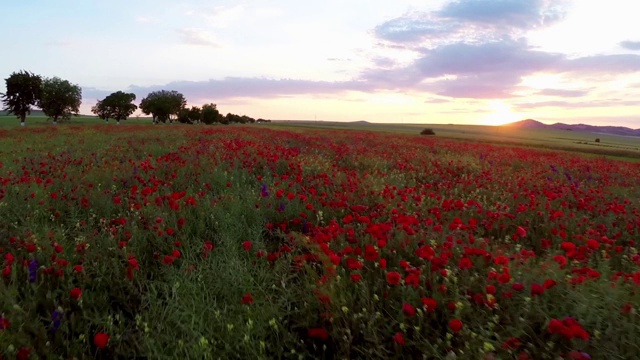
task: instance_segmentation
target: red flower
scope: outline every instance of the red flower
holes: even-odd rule
[[[557,282],[551,279],[546,279],[543,284],[544,289],[549,289],[557,285]]]
[[[362,278],[361,274],[350,274],[350,279],[351,277],[352,282],[357,283],[359,283],[360,282]]]
[[[458,266],[459,268],[464,270],[465,269],[470,269],[473,265],[473,264],[469,258],[463,258],[459,261]]]
[[[449,328],[455,333],[457,333],[462,329],[463,325],[462,321],[458,320],[459,319],[454,319],[449,322]]]
[[[75,265],[73,268],[74,271],[78,273],[81,273],[83,270],[83,266],[81,265]]]
[[[29,360],[30,350],[28,347],[21,347],[16,354],[16,359],[19,360]]]
[[[587,245],[589,249],[596,250],[598,249],[600,245],[598,241],[591,239],[587,241]]]
[[[535,283],[531,285],[531,296],[538,296],[543,294],[545,289],[539,284]]]
[[[524,290],[524,285],[521,283],[515,283],[512,285],[512,289],[519,292]]]
[[[242,243],[243,247],[247,252],[251,250],[253,245],[252,242],[248,241],[245,241]]]
[[[521,341],[516,337],[511,337],[502,343],[501,347],[506,350],[511,350],[516,349],[521,346]]]
[[[402,309],[404,314],[409,317],[412,317],[416,315],[416,310],[414,306],[408,303],[404,303]]]
[[[328,332],[323,328],[311,328],[309,329],[308,330],[308,336],[312,338],[324,340],[326,340],[329,336]]]
[[[404,346],[405,344],[405,340],[402,332],[397,332],[393,337],[393,341],[397,344],[401,346]]]
[[[78,300],[81,298],[82,294],[82,290],[79,288],[73,288],[70,293],[71,298],[77,301]]]
[[[94,339],[94,343],[96,347],[100,349],[104,349],[107,345],[109,341],[110,338],[108,334],[100,332],[95,335]]]
[[[255,301],[254,300],[252,296],[251,292],[247,292],[247,293],[243,295],[241,300],[242,304],[251,304]]]
[[[552,334],[557,334],[561,332],[564,328],[564,324],[560,320],[556,319],[552,319],[549,323],[547,329],[548,332]]]
[[[519,226],[517,228],[517,235],[522,238],[527,236],[527,232],[523,227]]]
[[[435,311],[437,307],[437,301],[431,298],[422,298],[421,300],[424,306],[428,312],[435,312]]]
[[[163,259],[163,263],[167,265],[172,265],[174,263],[175,259],[174,257],[167,255],[165,255]]]
[[[386,276],[387,280],[387,283],[390,285],[396,285],[400,284],[401,278],[401,277],[400,273],[396,272],[388,272]]]

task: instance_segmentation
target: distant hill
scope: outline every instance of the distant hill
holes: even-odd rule
[[[527,128],[529,129],[534,128],[545,129],[543,128],[571,131],[576,131],[594,133],[627,136],[640,136],[640,129],[632,129],[627,127],[617,126],[598,126],[583,124],[571,124],[557,123],[548,125],[533,119],[524,120],[504,125],[505,127],[518,128]]]

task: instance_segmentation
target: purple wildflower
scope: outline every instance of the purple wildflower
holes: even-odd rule
[[[35,283],[37,278],[37,274],[39,265],[38,261],[36,259],[32,259],[28,266],[29,276],[29,282],[31,283]]]

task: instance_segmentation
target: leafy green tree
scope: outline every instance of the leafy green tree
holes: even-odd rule
[[[182,109],[178,117],[178,122],[188,124],[193,124],[197,123],[201,121],[202,111],[199,107],[193,105],[190,109],[186,108]]]
[[[107,105],[104,100],[98,100],[96,104],[91,109],[92,113],[96,114],[100,119],[104,120],[108,123],[109,119],[113,117],[113,113],[112,109],[108,106]]]
[[[221,116],[218,110],[217,109],[217,105],[212,103],[208,104],[203,105],[202,110],[202,122],[206,124],[211,124],[219,122],[221,122]]]
[[[168,119],[171,123],[173,120],[172,116],[178,117],[180,115],[180,111],[186,107],[186,100],[184,95],[176,91],[159,90],[150,93],[140,102],[140,108],[144,114],[148,115],[151,114],[153,118],[153,123],[163,122],[164,124]]]
[[[25,126],[26,117],[31,111],[31,107],[37,104],[40,98],[42,89],[42,80],[41,76],[23,70],[23,71],[13,73],[5,80],[7,92],[2,94],[3,111],[16,115],[20,120],[22,126]]]
[[[41,96],[37,104],[48,117],[53,120],[53,124],[57,124],[59,119],[64,120],[70,119],[71,115],[77,116],[78,115],[82,97],[81,87],[66,80],[55,77],[45,79],[42,84],[42,91]]]

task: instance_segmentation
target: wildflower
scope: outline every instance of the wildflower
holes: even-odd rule
[[[244,241],[242,244],[243,248],[248,252],[251,250],[253,245],[252,242],[248,241]]]
[[[108,334],[102,332],[98,333],[94,336],[94,345],[99,349],[105,349],[108,344],[110,337]]]
[[[52,325],[51,332],[55,334],[60,327],[63,316],[63,314],[61,310],[60,309],[56,309],[52,314],[51,321],[52,321]]]
[[[36,259],[32,259],[28,266],[29,276],[29,282],[31,283],[35,283],[37,278],[37,274],[39,265],[37,260]]]
[[[459,319],[454,319],[449,322],[449,328],[455,333],[457,333],[462,329],[463,325],[462,321],[458,320]]]
[[[311,328],[309,329],[308,330],[308,336],[312,338],[324,340],[328,339],[329,335],[326,329],[322,328]]]
[[[405,340],[402,332],[397,332],[393,337],[393,341],[397,344],[401,346],[404,346],[405,344]]]
[[[401,275],[397,272],[388,272],[386,275],[387,283],[390,285],[396,285],[400,284],[401,280]]]
[[[247,293],[243,295],[241,300],[242,304],[250,304],[254,303],[254,300],[252,296],[251,292],[247,292]]]
[[[518,236],[522,238],[526,237],[527,236],[527,232],[523,227],[519,226],[518,226],[516,231]]]
[[[11,325],[9,320],[0,315],[0,330],[5,330],[9,328],[10,326]]]
[[[404,303],[402,309],[404,314],[409,317],[412,317],[416,315],[416,310],[414,306],[408,303]]]
[[[437,307],[437,301],[431,298],[422,298],[421,300],[425,308],[428,312],[435,312],[435,311]]]
[[[531,296],[535,296],[542,295],[544,292],[545,288],[539,284],[535,283],[531,285]]]
[[[81,289],[76,287],[77,288],[73,288],[70,293],[71,298],[77,301],[78,300],[80,299],[82,295],[82,291]]]

